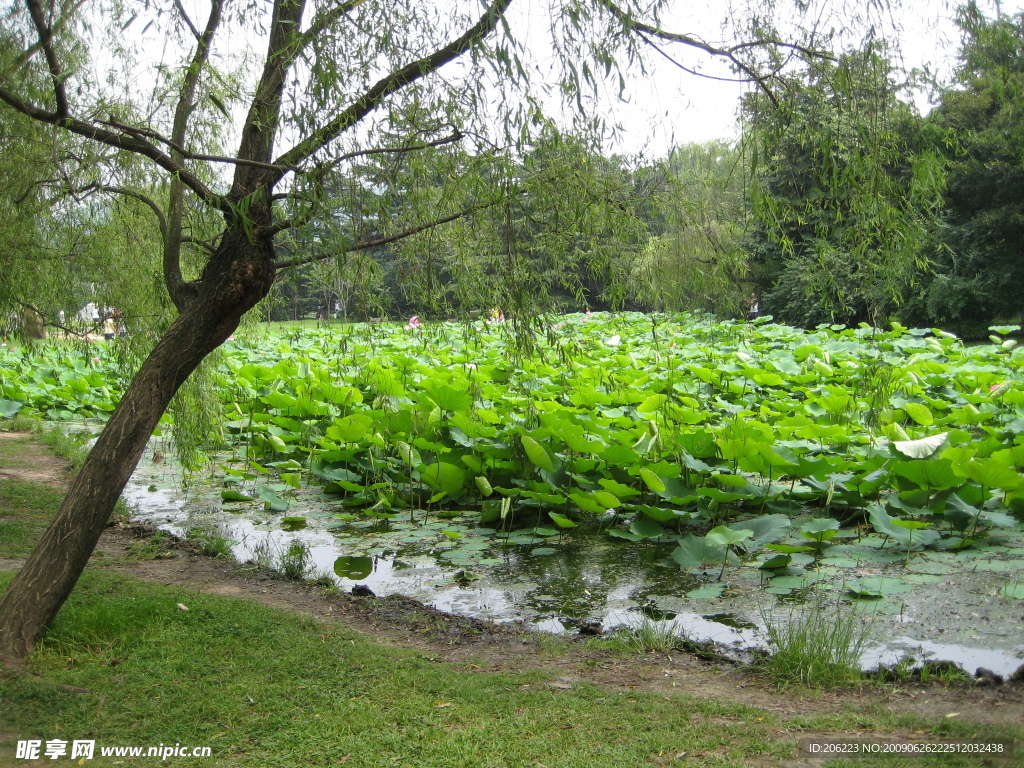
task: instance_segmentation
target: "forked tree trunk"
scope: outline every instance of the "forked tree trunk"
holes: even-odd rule
[[[72,484],[55,518],[0,601],[0,663],[8,667],[21,665],[74,588],[89,559],[121,493],[143,453],[150,436],[175,393],[202,360],[234,331],[242,315],[268,293],[274,278],[272,242],[249,240],[239,226],[228,230],[198,284],[196,295],[158,343],[133,379]]]

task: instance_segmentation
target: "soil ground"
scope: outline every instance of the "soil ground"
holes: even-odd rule
[[[938,683],[889,685],[870,684],[830,691],[807,690],[796,685],[781,691],[750,668],[718,660],[705,660],[689,654],[650,654],[628,657],[601,649],[587,638],[546,636],[513,624],[499,624],[450,615],[404,597],[358,597],[313,584],[285,580],[255,567],[197,555],[184,543],[167,539],[155,553],[150,546],[146,557],[139,556],[141,546],[155,531],[151,528],[123,521],[106,529],[89,567],[107,569],[143,580],[247,600],[341,624],[386,643],[418,650],[432,660],[479,672],[531,669],[551,671],[551,686],[569,688],[583,681],[611,689],[670,693],[677,692],[762,708],[777,713],[782,721],[836,711],[854,704],[866,711],[880,709],[932,719],[951,718],[988,725],[1024,723],[1024,685],[946,687]],[[0,465],[0,475],[64,486],[69,476],[67,464],[33,441],[24,440],[18,458]],[[793,738],[839,736],[865,738],[880,735],[851,726],[850,732],[832,734],[780,729],[780,739],[791,733]],[[0,570],[20,567],[19,559],[0,559]],[[29,438],[28,434],[0,432],[0,440]],[[911,737],[912,733],[888,732],[885,738]],[[818,764],[796,761],[793,766]]]

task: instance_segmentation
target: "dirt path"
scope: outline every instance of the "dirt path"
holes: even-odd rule
[[[0,466],[0,478],[7,477],[27,481],[44,483],[57,486],[65,485],[69,477],[69,465],[35,441],[31,433],[11,432],[0,431],[0,440],[18,442],[17,453],[5,452],[5,460]]]
[[[867,710],[880,707],[893,712],[990,724],[1018,724],[1024,721],[1024,689],[1016,686],[949,688],[936,684],[908,684],[897,687],[867,686],[824,692],[789,689],[781,692],[747,668],[724,662],[702,660],[688,654],[650,654],[630,658],[600,650],[579,637],[562,638],[543,636],[517,625],[498,624],[446,614],[404,597],[356,597],[315,585],[283,580],[250,566],[199,556],[183,545],[168,541],[140,558],[140,545],[154,530],[130,523],[112,526],[103,535],[90,565],[152,582],[256,602],[340,624],[391,645],[413,649],[438,662],[454,664],[466,670],[483,672],[530,669],[550,671],[554,678],[548,685],[564,689],[585,682],[618,690],[634,690],[664,694],[683,693],[762,708],[781,716],[782,721],[851,708]],[[66,483],[67,466],[35,443],[26,439],[23,460],[2,470],[5,475],[57,484]],[[852,726],[843,736],[873,736]],[[812,735],[804,731],[779,729],[794,738]],[[19,560],[0,560],[0,568],[19,567]],[[12,439],[12,433],[0,433],[0,439]]]

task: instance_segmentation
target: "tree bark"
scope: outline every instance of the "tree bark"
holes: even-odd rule
[[[201,361],[234,331],[242,315],[264,297],[274,283],[273,246],[270,237],[261,237],[258,228],[251,240],[237,221],[223,235],[221,244],[203,272],[196,297],[162,337],[132,381],[73,482],[57,514],[0,601],[0,663],[7,667],[21,666],[36,642],[41,638],[80,577],[124,487],[138,463],[152,433],[174,394]]]

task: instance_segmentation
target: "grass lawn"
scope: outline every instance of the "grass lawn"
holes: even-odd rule
[[[0,557],[5,558],[23,557],[30,553],[38,536],[42,533],[63,497],[63,493],[56,489],[42,484],[12,479],[0,480]]]

